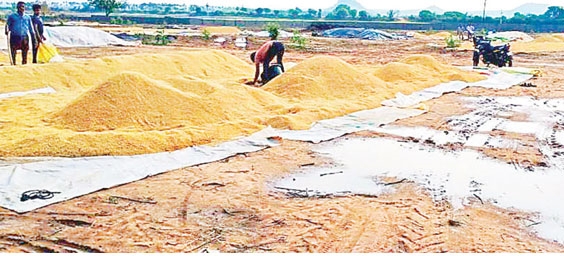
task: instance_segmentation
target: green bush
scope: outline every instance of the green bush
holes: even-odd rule
[[[170,41],[166,35],[164,33],[164,29],[157,31],[157,35],[155,37],[156,45],[166,45],[170,43]]]
[[[277,23],[268,23],[266,26],[266,30],[267,30],[271,39],[271,40],[275,40],[278,38],[279,34],[280,25]]]
[[[456,38],[452,35],[451,35],[445,39],[447,47],[448,48],[456,48],[460,46],[461,44],[460,40]]]
[[[122,17],[118,17],[116,18],[111,18],[110,20],[110,24],[121,25],[130,25],[134,23],[133,21],[126,19],[120,18]]]
[[[158,30],[156,35],[148,35],[144,33],[142,34],[136,34],[137,37],[141,38],[142,42],[142,44],[149,45],[167,45],[171,42],[170,41],[166,35],[164,33],[164,29],[160,30]]]
[[[209,31],[210,30],[204,29],[202,33],[202,36],[204,40],[209,40],[211,37],[211,32]]]
[[[305,49],[307,44],[307,39],[303,36],[301,34],[298,30],[294,30],[293,33],[293,35],[290,40],[294,45],[296,48],[301,49]]]

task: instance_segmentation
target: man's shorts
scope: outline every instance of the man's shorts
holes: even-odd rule
[[[26,36],[15,35],[11,35],[10,38],[11,49],[16,50],[28,51],[29,49],[29,38],[26,34]]]

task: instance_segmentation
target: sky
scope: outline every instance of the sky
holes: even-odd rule
[[[458,0],[398,0],[394,1],[386,0],[357,0],[360,4],[369,9],[401,10],[418,9],[422,9],[433,5],[448,11],[468,11],[483,10],[484,0],[466,0],[462,1]],[[211,5],[230,6],[242,6],[252,8],[264,7],[274,9],[288,9],[298,7],[302,9],[306,9],[310,8],[317,9],[324,9],[330,7],[335,4],[337,0],[246,0],[150,0],[154,2],[167,2],[203,5],[207,4]],[[525,3],[534,3],[547,4],[555,6],[564,6],[564,0],[487,0],[486,8],[490,10],[511,10]],[[130,3],[137,3],[149,1],[149,0],[127,0]]]

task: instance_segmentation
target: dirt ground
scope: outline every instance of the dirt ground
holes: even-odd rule
[[[319,198],[294,197],[272,190],[272,182],[306,166],[330,166],[332,162],[313,153],[310,143],[282,141],[280,146],[254,153],[237,155],[221,161],[172,171],[128,184],[104,190],[23,214],[0,209],[0,252],[198,252],[205,249],[223,252],[564,252],[564,245],[536,237],[529,227],[536,224],[536,214],[498,208],[489,203],[474,199],[470,205],[456,211],[446,202],[434,202],[428,192],[412,183],[405,182],[395,185],[397,192],[376,197],[354,196]],[[430,107],[427,114],[393,123],[405,126],[425,126],[436,128],[446,126],[446,117],[467,112],[458,97],[482,95],[491,96],[531,96],[541,98],[564,98],[564,66],[558,66],[564,59],[564,51],[529,54],[516,54],[515,66],[542,68],[544,75],[530,81],[538,87],[515,87],[501,91],[471,88],[456,94],[451,94],[423,103]],[[288,49],[285,55],[285,62],[297,62],[318,54],[337,56],[352,64],[365,65],[384,64],[412,54],[429,54],[446,63],[457,65],[470,65],[472,52],[447,51],[427,46],[428,43],[442,43],[436,40],[419,39],[396,41],[371,41],[312,38],[307,50]],[[222,49],[247,61],[250,51],[237,49],[233,46],[219,46],[197,39],[180,38],[173,46],[114,47],[85,49],[59,49],[63,56],[82,58],[184,49],[198,47]],[[519,152],[504,150],[490,150],[484,154],[510,162],[536,164],[542,160],[533,138],[521,137],[522,141],[530,144],[530,150]],[[379,134],[361,132],[347,136],[384,136]],[[252,41],[253,47],[260,45],[261,41]],[[396,181],[395,177],[388,177],[390,182]]]

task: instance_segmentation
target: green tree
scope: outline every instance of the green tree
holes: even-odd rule
[[[350,6],[344,4],[340,4],[331,12],[333,13],[328,14],[327,17],[330,18],[340,19],[341,20],[350,18]]]
[[[446,21],[457,22],[463,21],[467,21],[467,13],[463,13],[455,11],[450,11],[448,12],[444,12],[441,18],[442,19]]]
[[[564,10],[562,7],[556,6],[550,6],[546,12],[544,14],[545,17],[551,19],[560,19],[564,18]]]
[[[360,20],[369,20],[370,18],[370,16],[366,10],[361,10],[358,14]]]
[[[96,8],[105,12],[106,17],[107,17],[117,9],[121,8],[122,7],[124,3],[119,1],[120,0],[89,0],[88,3]]]
[[[349,9],[349,14],[350,18],[355,19],[357,16],[358,11],[355,9],[351,9],[350,11]]]
[[[311,8],[307,10],[308,16],[311,18],[315,18],[317,15],[317,10],[311,9]]]
[[[395,20],[396,17],[399,12],[400,11],[394,10],[389,10],[387,13],[387,19],[388,21],[392,21]]]
[[[419,12],[419,18],[421,21],[428,22],[432,21],[436,19],[436,15],[430,11],[428,10],[423,10]]]
[[[302,12],[302,10],[298,8],[294,8],[296,9],[292,9],[288,10],[288,14],[293,18],[297,18]]]
[[[527,17],[523,14],[519,12],[515,12],[513,17],[509,20],[509,22],[514,23],[525,23],[527,19]]]

